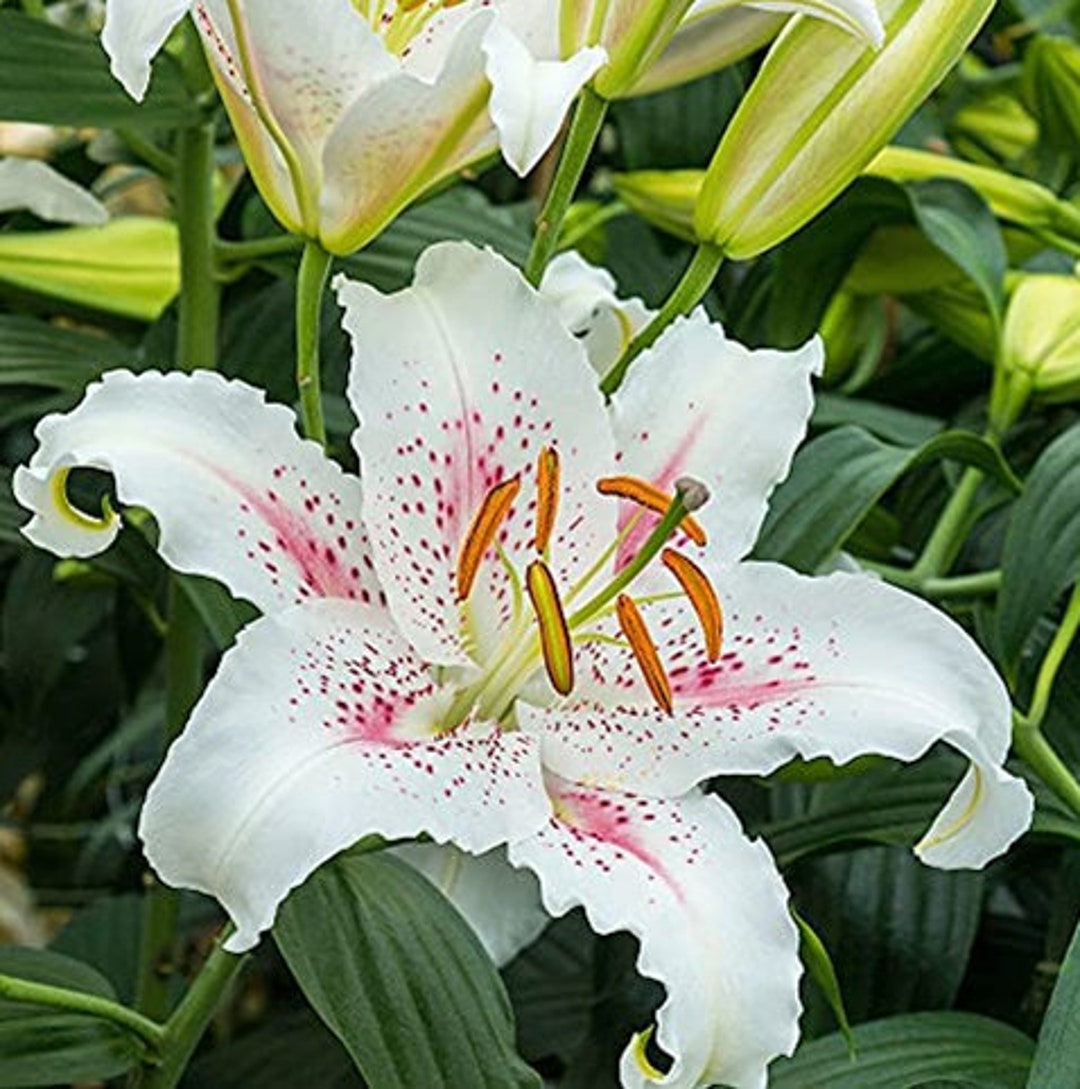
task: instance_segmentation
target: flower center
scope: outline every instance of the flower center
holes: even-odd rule
[[[440,11],[459,6],[467,0],[396,0],[353,0],[353,5],[383,39],[388,50],[400,56],[406,55],[412,42]]]
[[[643,679],[656,704],[669,715],[673,709],[672,687],[639,605],[672,597],[684,597],[690,602],[702,632],[705,652],[711,662],[721,655],[723,616],[718,596],[705,573],[691,559],[668,545],[679,531],[700,547],[706,543],[705,531],[691,515],[709,499],[705,486],[687,477],[677,482],[673,496],[634,476],[601,477],[595,485],[601,494],[633,503],[640,510],[578,580],[563,593],[550,567],[550,545],[558,514],[560,491],[560,460],[554,447],[545,447],[536,464],[536,499],[532,539],[535,555],[522,576],[496,542],[498,534],[521,491],[520,474],[491,486],[474,514],[459,551],[456,573],[456,595],[466,613],[485,559],[494,551],[510,582],[514,599],[513,616],[503,639],[503,649],[493,657],[477,680],[460,689],[448,716],[447,728],[452,728],[474,712],[484,719],[507,722],[520,688],[542,668],[557,696],[568,697],[575,688],[575,648],[591,642],[609,642],[626,648],[635,659]],[[635,599],[630,592],[636,580],[658,559],[673,580],[672,591]],[[630,559],[610,573],[616,557],[647,511],[659,516],[651,532]],[[596,630],[613,616],[618,624],[619,636]]]

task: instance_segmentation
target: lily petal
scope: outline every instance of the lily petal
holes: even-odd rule
[[[95,520],[72,507],[65,494],[66,473],[77,466],[101,469],[114,473],[116,494],[123,503],[148,507],[159,523],[161,555],[177,570],[219,578],[235,593],[268,612],[317,595],[370,601],[380,596],[368,547],[360,522],[361,493],[358,480],[347,476],[315,444],[298,439],[293,413],[282,406],[268,405],[262,391],[208,372],[136,375],[116,370],[90,386],[83,401],[68,414],[47,416],[35,430],[39,445],[28,465],[15,471],[14,488],[18,501],[35,515],[22,531],[32,542],[61,556],[89,556],[105,550],[119,531],[119,518],[112,513]]]
[[[495,149],[495,137],[485,111],[489,90],[483,67],[482,41],[491,13],[482,13],[464,23],[453,37],[445,60],[436,77],[430,78],[398,70],[365,89],[342,114],[326,142],[322,160],[321,239],[331,252],[346,253],[359,249],[423,192]]]
[[[1029,825],[1033,801],[1024,783],[1002,770],[1010,741],[1011,707],[1005,687],[975,642],[948,617],[919,599],[870,577],[838,574],[810,579],[773,564],[745,563],[729,570],[711,569],[725,612],[725,650],[715,664],[706,660],[693,611],[682,601],[659,603],[644,610],[670,678],[675,706],[672,718],[656,709],[637,681],[635,663],[626,651],[597,643],[579,653],[579,673],[587,679],[573,701],[544,710],[518,703],[518,719],[526,729],[543,733],[545,763],[561,775],[669,797],[712,775],[768,774],[793,757],[826,757],[841,764],[871,752],[911,762],[941,740],[967,755],[977,770],[960,786],[919,847],[928,863],[950,867],[977,867],[1004,851]]]
[[[637,298],[623,300],[618,297],[614,278],[608,270],[590,264],[574,250],[555,255],[546,269],[540,287],[540,293],[558,306],[560,318],[568,330],[584,344],[590,361],[599,374],[604,374],[620,357],[635,334],[647,324],[654,314]]]
[[[487,57],[487,74],[491,83],[490,114],[499,134],[499,143],[507,163],[522,177],[531,171],[554,141],[571,106],[581,89],[606,62],[608,53],[600,47],[585,47],[565,60],[538,58],[504,20],[494,22],[484,39],[484,50]]]
[[[238,928],[226,945],[234,953],[250,948],[272,923],[278,904],[320,864],[365,835],[414,836],[422,833],[478,853],[541,827],[549,811],[533,740],[469,722],[450,733],[437,735],[442,699],[429,671],[394,630],[387,612],[340,601],[317,601],[255,621],[227,654],[149,791],[139,827],[149,861],[165,883],[209,893],[222,903]]]
[[[150,79],[150,63],[172,31],[192,6],[192,0],[107,0],[104,26],[102,32],[102,44],[110,58],[112,73],[132,97],[141,101],[145,95]]]
[[[753,0],[747,5],[765,12],[800,13],[816,17],[833,24],[878,48],[884,43],[885,29],[874,0]],[[726,0],[713,1],[713,7],[722,7]]]
[[[470,924],[496,966],[502,967],[538,938],[551,919],[542,907],[538,882],[531,872],[510,867],[502,847],[478,856],[466,853],[453,846],[416,843],[393,848],[393,853],[414,867],[439,889]]]
[[[644,478],[668,492],[680,476],[697,477],[709,487],[712,499],[695,515],[708,532],[712,557],[724,561],[736,561],[750,550],[764,519],[771,490],[787,475],[794,453],[803,438],[812,408],[811,376],[820,373],[824,356],[820,339],[812,340],[796,351],[750,350],[724,336],[722,329],[699,312],[669,328],[652,349],[637,360],[610,404],[621,471]],[[623,550],[629,555],[651,529],[655,518],[643,519]],[[628,507],[621,518],[624,522],[632,513]]]
[[[88,191],[75,183],[44,162],[29,159],[7,158],[0,161],[0,213],[25,208],[43,220],[87,226],[98,226],[107,222],[109,217],[106,208]]]
[[[580,345],[563,328],[552,306],[530,289],[516,270],[496,254],[460,242],[431,246],[419,259],[413,288],[386,297],[369,286],[337,279],[355,352],[348,393],[361,424],[354,438],[365,483],[365,521],[371,530],[376,569],[401,630],[427,660],[444,664],[464,664],[494,629],[510,620],[513,596],[504,570],[491,549],[470,600],[475,609],[468,643],[463,636],[454,578],[462,541],[489,488],[521,474],[521,492],[501,526],[500,547],[520,573],[533,555],[535,462],[544,446],[557,446],[562,458],[559,514],[551,541],[551,569],[558,584],[565,587],[588,567],[615,535],[613,506],[596,493],[593,481],[613,464],[612,438],[593,372]]]
[[[627,930],[640,939],[639,971],[665,985],[668,995],[657,1016],[656,1042],[674,1061],[665,1075],[647,1061],[642,1037],[631,1042],[623,1056],[620,1075],[625,1089],[658,1084],[679,1089],[722,1083],[740,1089],[765,1089],[767,1062],[794,1049],[798,1036],[800,964],[796,929],[786,908],[787,893],[765,844],[746,839],[734,814],[719,798],[693,792],[679,799],[659,800],[603,791],[548,777],[556,814],[539,834],[509,847],[511,863],[528,867],[539,875],[544,903],[554,916],[581,905],[597,933]]]

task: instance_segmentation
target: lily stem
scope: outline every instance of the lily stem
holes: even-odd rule
[[[1018,715],[1014,721],[1013,734],[1013,749],[1038,776],[1041,781],[1078,817],[1080,817],[1080,786],[1070,770],[1039,728]]]
[[[331,256],[317,242],[309,240],[305,245],[299,268],[296,295],[296,346],[297,356],[296,375],[302,424],[305,435],[325,446],[326,436],[322,399],[319,350],[322,302],[332,260]]]
[[[222,947],[219,939],[185,996],[164,1027],[160,1064],[146,1070],[139,1089],[173,1089],[179,1081],[197,1045],[229,986],[245,960],[244,956],[227,953]]]
[[[525,277],[534,287],[538,287],[548,263],[557,249],[562,225],[591,153],[601,130],[609,102],[587,86],[581,93],[552,183],[538,217],[535,235],[525,267]]]
[[[125,1006],[103,997],[6,975],[0,975],[0,997],[13,1002],[44,1006],[110,1021],[132,1033],[148,1046],[154,1058],[159,1054],[165,1038],[165,1030],[163,1026]]]
[[[294,252],[304,246],[304,239],[294,235],[278,235],[264,238],[236,241],[219,240],[216,245],[216,255],[223,264],[240,264],[265,258]]]
[[[1080,583],[1074,588],[1061,623],[1045,654],[1038,675],[1030,708],[1024,719],[1035,728],[1041,728],[1047,712],[1053,687],[1059,670],[1080,628]]]
[[[622,356],[603,378],[600,384],[601,392],[610,397],[621,385],[630,366],[639,355],[653,345],[668,326],[679,317],[689,313],[705,296],[721,267],[724,259],[723,251],[710,243],[702,242],[699,246],[681,279],[664,303],[659,313],[631,342]]]
[[[917,580],[928,580],[946,575],[958,557],[970,528],[973,505],[985,475],[981,469],[970,467],[965,470],[955,491],[944,508],[911,573]]]
[[[919,578],[910,571],[890,565],[859,559],[861,566],[878,573],[887,581],[904,589],[917,592],[929,598],[940,600],[956,598],[991,596],[1000,590],[1002,582],[1002,573],[1000,569],[950,577]]]

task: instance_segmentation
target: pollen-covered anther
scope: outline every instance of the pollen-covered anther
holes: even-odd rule
[[[547,549],[554,527],[557,515],[560,483],[560,463],[558,453],[554,447],[546,446],[539,455],[536,470],[537,492],[537,505],[535,519],[535,549],[542,554]]]
[[[705,573],[689,559],[672,549],[668,548],[661,553],[662,564],[673,574],[695,610],[704,636],[708,660],[714,662],[719,658],[722,648],[724,620],[721,604],[714,588]]]
[[[547,674],[554,689],[561,695],[567,695],[572,691],[574,677],[572,641],[559,594],[553,577],[543,561],[537,560],[530,564],[526,572],[526,588],[538,623],[542,653]]]
[[[520,476],[515,476],[489,489],[471,523],[460,548],[456,572],[456,585],[457,601],[463,601],[469,597],[483,558],[494,541],[497,533],[519,493],[521,486]]]
[[[628,641],[640,668],[644,679],[657,705],[668,715],[673,714],[673,698],[671,684],[641,613],[633,599],[629,595],[623,594],[616,599],[616,611],[621,630]]]
[[[642,479],[626,475],[600,478],[596,488],[601,494],[626,499],[662,516],[671,508],[673,497],[654,485]],[[707,541],[706,533],[698,521],[691,517],[685,517],[679,527],[697,546],[704,546]],[[707,489],[702,500],[696,506],[691,505],[699,496],[697,492],[692,492],[689,486],[691,482],[689,478],[682,478],[679,483],[685,485],[686,490],[678,493],[685,507],[690,510],[697,509],[708,499]]]

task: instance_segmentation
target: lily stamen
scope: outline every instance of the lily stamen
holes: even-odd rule
[[[466,600],[470,594],[482,561],[520,491],[521,485],[520,474],[491,488],[485,496],[472,521],[461,545],[456,572],[456,593],[458,602]]]
[[[673,698],[671,684],[641,613],[630,595],[620,594],[615,605],[620,627],[630,646],[648,688],[658,706],[668,715],[673,714]]]
[[[537,505],[535,519],[535,547],[538,553],[544,554],[548,547],[557,516],[561,473],[558,453],[554,447],[548,446],[542,450],[537,460],[536,474],[537,492]]]
[[[613,496],[631,501],[657,514],[664,514],[671,506],[673,497],[649,482],[629,475],[619,475],[600,479],[597,483],[597,489],[602,495]],[[680,527],[695,544],[703,547],[707,542],[707,536],[703,528],[696,519],[688,516],[683,519]]]
[[[715,662],[721,654],[724,622],[722,608],[715,590],[705,573],[692,561],[673,549],[667,548],[661,554],[662,562],[678,581],[697,615],[705,639],[707,656],[710,662]]]
[[[561,695],[567,695],[572,691],[574,679],[572,640],[554,579],[544,562],[537,560],[530,564],[526,572],[526,586],[534,611],[539,629],[541,649],[547,674],[554,689]]]

